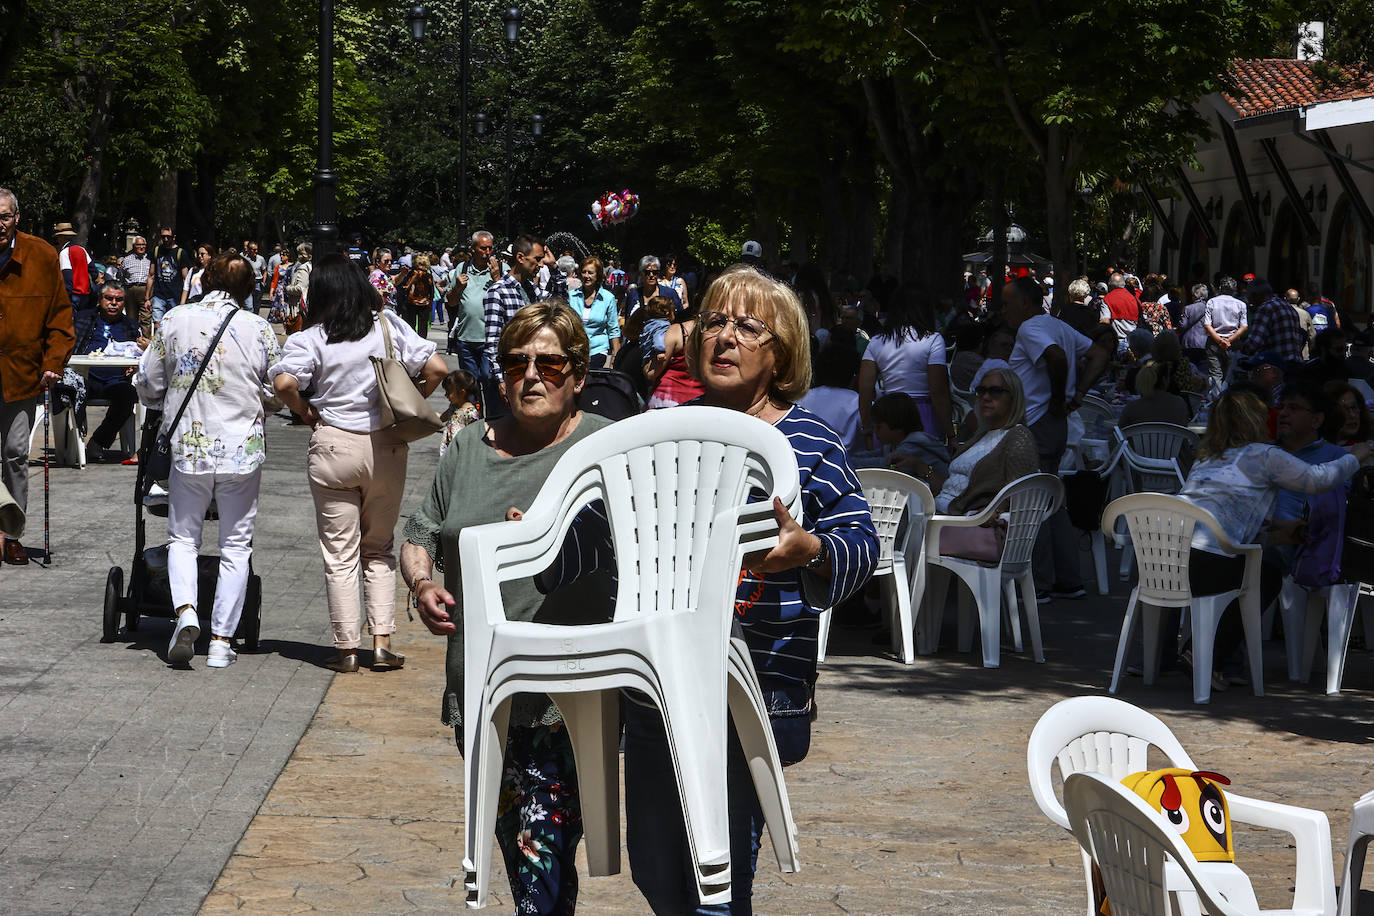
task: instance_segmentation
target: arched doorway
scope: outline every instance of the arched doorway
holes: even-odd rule
[[[1180,240],[1179,261],[1179,276],[1189,272],[1194,264],[1199,263],[1210,265],[1210,250],[1207,242],[1207,238],[1195,216],[1189,212]]]
[[[1254,252],[1256,241],[1243,205],[1237,201],[1231,208],[1223,236],[1219,271],[1234,277],[1240,277],[1255,270],[1255,256]]]
[[[1277,213],[1270,249],[1268,274],[1266,278],[1275,290],[1280,293],[1289,288],[1303,289],[1309,278],[1306,243],[1303,227],[1290,203],[1284,199]]]
[[[1370,314],[1370,283],[1371,277],[1370,240],[1348,197],[1342,194],[1334,209],[1327,235],[1322,291],[1325,296],[1335,302],[1343,314],[1366,322]]]

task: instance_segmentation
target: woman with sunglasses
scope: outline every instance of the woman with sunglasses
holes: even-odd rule
[[[196,302],[203,298],[202,280],[207,266],[216,253],[215,248],[209,245],[199,245],[195,251],[196,267],[186,273],[179,305],[189,302]]]
[[[305,328],[287,338],[281,359],[268,371],[278,396],[312,428],[306,468],[315,508],[336,657],[327,666],[342,673],[356,672],[364,611],[373,643],[372,667],[375,671],[402,667],[406,657],[391,650],[391,635],[395,630],[395,573],[394,534],[406,477],[408,445],[382,428],[379,389],[371,359],[391,351],[427,396],[449,372],[434,344],[418,336],[395,312],[382,310],[380,296],[343,253],[323,256],[310,274]]]
[[[453,727],[462,752],[463,643],[459,538],[463,528],[519,517],[511,507],[527,505],[570,446],[611,421],[581,410],[576,401],[588,372],[589,342],[580,317],[563,302],[547,301],[521,307],[503,329],[498,346],[499,386],[510,412],[495,420],[474,422],[459,432],[440,459],[430,493],[405,524],[401,561],[413,604],[432,633],[449,637],[442,721]],[[582,835],[572,750],[556,706],[544,695],[520,695],[512,705],[496,830],[518,914],[573,913],[577,891],[575,852]],[[603,619],[614,595],[609,571],[601,571],[542,596],[530,578],[504,584],[505,613],[510,620],[553,620],[573,624]]]
[[[898,456],[893,460],[897,468],[925,480],[935,495],[937,512],[950,515],[972,515],[984,509],[997,493],[1010,482],[1039,471],[1035,441],[1025,423],[1025,397],[1020,379],[1003,360],[988,360],[973,381],[978,426],[976,435],[950,463],[947,475],[920,459]]]

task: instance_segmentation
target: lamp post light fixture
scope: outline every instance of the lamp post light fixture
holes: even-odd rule
[[[417,3],[411,7],[406,16],[406,22],[414,41],[419,42],[425,37],[428,16],[426,7],[422,4]]]
[[[513,6],[508,8],[502,15],[502,19],[504,26],[504,30],[506,41],[513,46],[518,39],[519,29],[522,18],[520,10]]]
[[[543,115],[539,113],[534,113],[532,120],[532,134],[535,138],[539,138],[543,136],[545,121]],[[1323,205],[1322,209],[1325,210],[1324,203],[1325,188],[1323,188],[1322,195]]]

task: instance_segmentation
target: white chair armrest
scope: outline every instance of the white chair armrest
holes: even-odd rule
[[[1324,812],[1280,803],[1261,800],[1227,792],[1226,799],[1233,821],[1286,832],[1293,837],[1296,852],[1293,909],[1311,912],[1336,913],[1337,903],[1329,821]]]

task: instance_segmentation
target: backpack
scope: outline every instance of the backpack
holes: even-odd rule
[[[1307,588],[1319,588],[1335,584],[1342,580],[1342,545],[1347,517],[1348,485],[1340,485],[1319,495],[1313,504],[1309,518],[1307,537],[1297,550],[1291,574],[1294,583]]]
[[[614,420],[624,419],[643,412],[643,405],[631,376],[615,369],[593,369],[588,372],[580,397],[580,404],[586,411]]]

